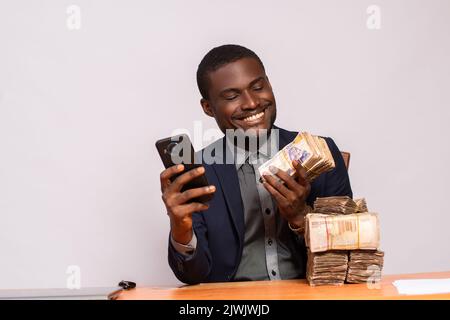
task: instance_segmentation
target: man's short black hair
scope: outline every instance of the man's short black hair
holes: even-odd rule
[[[227,44],[211,49],[204,57],[201,61],[198,67],[197,72],[197,82],[199,90],[201,94],[204,99],[209,99],[209,85],[207,76],[209,72],[214,71],[227,64],[238,60],[244,58],[253,58],[257,60],[261,65],[264,71],[265,69],[263,64],[260,59],[253,51],[249,49],[239,45]]]

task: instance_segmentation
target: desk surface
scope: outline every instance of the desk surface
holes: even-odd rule
[[[440,272],[436,273],[429,273],[398,275],[388,275],[382,277],[381,285],[379,289],[369,289],[366,284],[346,284],[338,287],[330,286],[326,286],[310,287],[305,280],[290,280],[268,281],[212,283],[189,286],[184,286],[176,288],[160,287],[137,288],[129,291],[123,291],[118,297],[119,300],[134,299],[162,300],[169,299],[196,300],[269,300],[276,299],[278,300],[287,299],[291,300],[296,299],[308,300],[319,299],[450,299],[450,293],[446,294],[416,295],[399,295],[392,282],[396,280],[405,279],[425,279],[450,278],[450,272]]]

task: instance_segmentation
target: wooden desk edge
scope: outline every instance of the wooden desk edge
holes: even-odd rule
[[[450,278],[450,272],[435,272],[433,273],[423,273],[396,275],[389,275],[383,276],[380,289],[370,289],[364,284],[346,284],[340,287],[328,286],[310,287],[307,283],[305,279],[293,280],[240,282],[207,283],[196,285],[167,288],[155,287],[143,287],[121,292],[116,299],[123,300],[131,299],[142,300],[146,299],[151,300],[265,300],[450,300],[450,293],[438,294],[416,295],[400,295],[395,287],[392,283],[396,280],[411,279],[429,279]],[[271,291],[264,290],[260,290],[260,287],[266,287],[271,285]]]

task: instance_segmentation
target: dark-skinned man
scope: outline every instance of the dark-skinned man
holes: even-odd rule
[[[273,175],[259,176],[258,165],[267,160],[276,152],[294,139],[297,134],[274,126],[277,112],[275,98],[263,64],[253,51],[239,45],[224,45],[213,49],[204,56],[197,70],[197,83],[202,96],[201,105],[206,115],[214,117],[221,132],[251,132],[250,136],[260,137],[265,132],[269,137],[266,142],[258,141],[257,150],[250,150],[247,143],[242,146],[236,145],[236,139],[230,139],[228,135],[212,144],[223,146],[224,154],[232,150],[233,160],[235,155],[242,161],[206,163],[200,168],[183,173],[171,183],[171,177],[184,171],[184,165],[176,165],[165,170],[160,174],[162,196],[171,225],[168,254],[169,264],[177,278],[184,283],[193,284],[204,282],[289,279],[305,277],[307,256],[303,234],[305,217],[316,197],[352,195],[349,179],[341,154],[331,138],[325,138],[336,164],[333,170],[323,174],[310,184],[306,179],[306,171],[297,161],[293,162],[296,171],[293,176],[274,168]],[[185,184],[200,175],[206,175],[211,186],[181,191]],[[189,200],[214,192],[214,198],[207,204],[197,203]]]

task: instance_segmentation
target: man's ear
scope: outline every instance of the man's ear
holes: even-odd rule
[[[211,117],[214,117],[214,113],[212,108],[208,100],[207,100],[203,98],[200,101],[202,107],[205,114]]]

